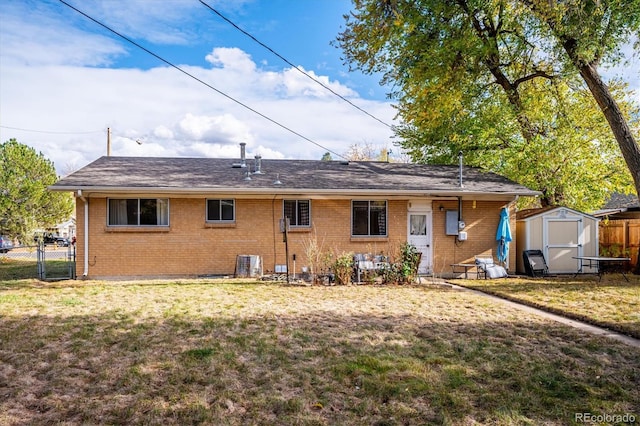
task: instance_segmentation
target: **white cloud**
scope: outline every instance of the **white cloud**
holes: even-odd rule
[[[0,128],[0,139],[5,140],[14,137],[42,152],[55,163],[60,171],[73,165],[79,167],[106,153],[106,127],[112,130],[112,155],[238,157],[238,142],[247,142],[248,152],[268,158],[320,158],[326,150],[344,153],[351,144],[365,142],[388,144],[391,131],[324,90],[315,83],[294,70],[266,71],[250,61],[248,55],[237,49],[213,49],[223,67],[210,69],[190,66],[184,69],[270,119],[265,118],[170,67],[158,67],[148,70],[91,68],[69,65],[50,66],[14,64],[0,68],[0,108],[3,112],[0,124],[22,129],[62,131],[67,134],[29,132]],[[361,99],[354,97],[354,102],[390,123],[394,112],[388,103]],[[354,92],[339,83],[319,76],[337,92],[354,96]],[[143,145],[136,144],[135,139],[142,139]]]
[[[188,113],[177,125],[177,137],[181,136],[186,140],[190,139],[200,141],[205,141],[209,140],[216,141],[221,141],[222,144],[245,142],[253,139],[246,124],[229,114],[225,114],[218,116],[198,116]]]
[[[212,52],[205,57],[206,61],[217,67],[223,68],[228,71],[238,72],[242,74],[248,74],[255,73],[256,69],[256,64],[251,59],[250,55],[249,55],[240,49],[236,48],[214,48]]]
[[[110,64],[113,57],[126,54],[126,50],[113,40],[101,35],[88,33],[66,24],[62,16],[49,14],[45,9],[48,5],[39,5],[29,11],[29,20],[2,19],[1,41],[2,51],[2,66],[16,63],[31,66],[60,64],[94,66],[101,66]],[[6,9],[2,12],[7,15],[25,13],[21,11],[15,2],[7,2],[2,5]]]

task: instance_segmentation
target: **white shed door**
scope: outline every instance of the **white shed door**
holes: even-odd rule
[[[578,262],[574,257],[582,255],[583,235],[582,237],[583,227],[582,218],[574,217],[568,217],[564,219],[545,218],[544,223],[544,228],[546,244],[546,251],[545,256],[549,269],[549,273],[575,273],[578,269]]]

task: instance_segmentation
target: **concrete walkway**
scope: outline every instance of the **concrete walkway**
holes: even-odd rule
[[[523,311],[532,314],[556,321],[563,324],[573,327],[582,331],[596,335],[603,336],[617,340],[633,347],[640,348],[640,339],[632,337],[601,327],[593,325],[577,320],[572,319],[520,303],[509,300],[477,290],[459,286],[449,281],[442,281],[453,289],[468,292],[500,302],[512,307]]]

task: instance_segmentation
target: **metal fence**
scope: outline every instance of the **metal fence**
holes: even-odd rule
[[[0,253],[0,279],[18,279],[35,278],[50,281],[70,279],[75,279],[76,257],[75,246],[71,244],[67,246],[59,246],[55,244],[41,244],[36,245],[22,246],[16,246],[11,250],[5,253]]]

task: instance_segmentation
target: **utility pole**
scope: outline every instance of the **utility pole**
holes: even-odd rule
[[[110,156],[111,154],[111,130],[108,126],[107,131],[107,156]]]

